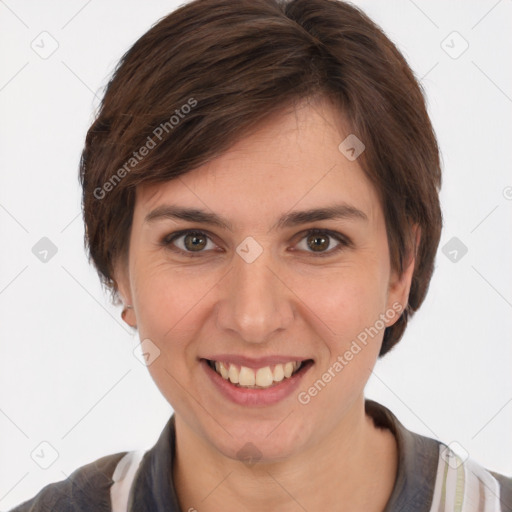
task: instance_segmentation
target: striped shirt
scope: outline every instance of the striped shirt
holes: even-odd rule
[[[371,400],[366,400],[365,407],[377,427],[391,429],[397,441],[398,453],[398,465],[396,481],[384,512],[512,512],[512,478],[485,469],[471,459],[464,460],[443,443],[407,430],[387,408]],[[108,455],[77,469],[65,480],[47,485],[36,496],[16,507],[10,512],[138,512],[142,511],[159,512],[184,512],[179,507],[171,470],[175,453],[175,417],[173,413],[155,445],[147,451],[130,451]]]

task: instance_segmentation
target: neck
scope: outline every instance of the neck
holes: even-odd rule
[[[251,465],[226,457],[202,439],[183,422],[180,416],[176,415],[176,451],[173,470],[174,483],[181,509],[187,511],[211,512],[221,510],[225,512],[276,510],[283,512],[306,510],[338,510],[341,502],[344,511],[359,510],[379,512],[383,510],[393,490],[398,463],[396,440],[389,430],[377,429],[364,411],[364,398],[360,399],[343,420],[323,439],[315,440],[298,454],[278,462],[259,461]]]

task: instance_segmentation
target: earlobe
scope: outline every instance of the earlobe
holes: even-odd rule
[[[133,306],[131,305],[125,305],[123,309],[121,314],[121,318],[129,325],[134,328],[138,328],[137,327],[136,323],[131,321],[126,318],[129,316],[133,316],[134,318]]]
[[[412,233],[414,242],[410,248],[408,260],[400,277],[397,271],[393,271],[390,283],[388,297],[388,308],[396,309],[399,303],[402,312],[407,308],[412,280],[416,264],[416,259],[421,237],[421,229],[417,224],[412,227]],[[388,327],[391,325],[396,322],[391,322]]]
[[[131,293],[126,262],[122,262],[116,267],[114,279],[115,279],[115,284],[120,298],[123,305],[123,309],[121,313],[121,317],[123,321],[133,328],[137,328]]]

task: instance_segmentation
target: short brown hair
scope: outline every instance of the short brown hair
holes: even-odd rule
[[[402,55],[382,31],[359,9],[345,2],[333,0],[196,0],[182,6],[161,20],[145,33],[121,59],[107,87],[96,119],[88,131],[80,165],[80,179],[83,189],[83,211],[86,228],[85,245],[103,283],[112,293],[113,301],[119,301],[113,267],[127,252],[137,185],[171,180],[220,155],[263,120],[302,99],[323,95],[329,98],[348,122],[352,132],[367,146],[358,161],[377,190],[385,218],[392,268],[402,273],[412,250],[416,251],[416,261],[407,308],[396,323],[386,329],[380,356],[389,351],[401,338],[409,317],[420,307],[428,290],[440,237],[442,218],[439,200],[441,175],[438,145],[427,112],[422,88]],[[422,232],[419,247],[413,247],[410,227],[416,223]]]

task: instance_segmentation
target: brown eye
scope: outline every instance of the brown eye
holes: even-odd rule
[[[313,229],[306,232],[297,246],[300,250],[315,256],[330,256],[347,247],[352,247],[352,242],[345,236],[337,232],[332,232],[328,230]],[[330,249],[329,249],[332,245],[332,240],[339,242]],[[300,244],[304,244],[302,248]]]
[[[308,245],[312,250],[316,252],[326,250],[330,244],[328,236],[316,234],[312,234],[307,237]]]
[[[297,246],[305,242],[305,247],[299,247],[300,250],[316,256],[329,256],[345,248],[353,247],[352,242],[342,234],[327,230],[313,229],[304,233],[302,238]],[[217,247],[209,235],[201,231],[187,230],[167,235],[160,243],[164,246],[175,252],[188,256],[199,256]],[[332,245],[332,240],[339,242],[333,248],[329,249]]]
[[[183,232],[174,233],[165,237],[162,241],[161,244],[173,251],[179,253],[189,256],[199,255],[204,252],[208,252],[204,249],[210,249],[216,246],[215,245],[208,235],[200,231],[181,231]]]
[[[189,233],[184,236],[184,244],[187,250],[195,251],[199,251],[205,247],[207,242],[207,237],[200,233]]]

